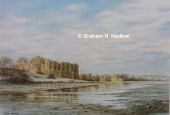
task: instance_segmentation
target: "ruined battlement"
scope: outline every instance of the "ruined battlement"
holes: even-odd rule
[[[58,62],[53,60],[47,59],[40,57],[36,57],[31,60],[32,61],[21,62],[16,65],[16,68],[20,70],[27,70],[33,73],[45,74],[48,75],[53,74],[58,77],[65,78],[78,79],[79,77],[79,69],[78,64],[72,64],[68,62]]]

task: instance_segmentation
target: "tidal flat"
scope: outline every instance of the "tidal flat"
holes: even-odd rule
[[[86,114],[93,115],[152,115],[169,115],[169,85],[168,81],[139,81],[137,82],[129,82],[118,84],[112,84],[90,83],[43,83],[21,84],[13,84],[2,82],[0,84],[0,115],[88,115]]]

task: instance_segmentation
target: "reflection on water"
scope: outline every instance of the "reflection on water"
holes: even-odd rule
[[[28,101],[35,102],[33,101],[40,102],[59,102],[74,103],[78,103],[79,96],[81,96],[81,94],[90,92],[106,90],[106,88],[114,88],[118,87],[123,84],[114,84],[110,85],[106,84],[97,84],[95,85],[90,85],[84,86],[84,85],[76,87],[70,88],[64,88],[54,89],[38,90],[33,92],[27,93],[18,93],[14,91],[11,92],[3,91],[0,92],[0,100],[4,100],[3,99],[11,101]],[[46,84],[43,85],[46,86]],[[42,87],[42,84],[41,85]]]
[[[3,91],[0,92],[0,100],[17,101],[38,102],[42,103],[45,102],[61,102],[73,104],[74,103],[89,104],[93,104],[110,105],[116,108],[120,108],[125,106],[125,102],[131,101],[135,99],[137,100],[140,95],[140,98],[145,96],[145,95],[153,97],[152,95],[156,96],[154,97],[155,99],[161,96],[165,96],[162,98],[164,99],[168,98],[168,92],[167,94],[168,89],[168,85],[166,84],[162,84],[151,82],[142,82],[140,83],[119,84],[99,84],[89,85],[83,86],[85,85],[81,85],[74,87],[62,87],[55,89],[52,87],[57,85],[53,84],[49,85],[48,83],[48,89],[44,90],[45,89],[41,87],[43,87],[47,86],[46,84],[42,84],[38,86],[42,89],[40,89],[30,92],[20,93],[14,92],[16,91],[11,92]],[[131,91],[134,93],[129,93],[129,91]],[[158,94],[157,92],[160,92],[161,90],[162,92]],[[69,85],[67,84],[61,84],[64,85]],[[135,95],[135,97],[132,96]]]

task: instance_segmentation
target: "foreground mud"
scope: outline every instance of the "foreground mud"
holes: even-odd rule
[[[64,103],[45,103],[42,105],[37,103],[31,102],[26,103],[26,102],[4,102],[6,101],[0,103],[0,108],[4,110],[0,110],[1,111],[1,115],[42,115],[148,115],[156,113],[165,113],[162,115],[168,115],[169,111],[169,105],[168,101],[153,100],[151,101],[141,101],[141,104],[132,106],[124,109],[112,109],[111,106],[104,106],[92,104],[85,104],[87,105],[81,104],[72,104],[72,105]]]
[[[157,113],[164,113],[168,115],[169,111],[169,101],[164,102],[160,100],[152,100],[148,102],[142,101],[141,100],[141,104],[137,105],[134,105],[125,109],[112,109],[108,106],[106,107],[98,105],[88,104],[90,105],[80,105],[80,107],[87,111],[89,110],[92,111],[96,111],[101,113],[104,114],[121,115],[148,115],[152,113],[152,114]]]

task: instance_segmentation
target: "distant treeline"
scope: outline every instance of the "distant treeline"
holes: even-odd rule
[[[152,79],[148,79],[140,77],[131,76],[127,74],[121,74],[107,75],[93,75],[90,73],[87,74],[85,73],[81,74],[80,74],[79,78],[80,80],[93,81],[99,81],[100,79],[100,77],[115,77],[122,78],[123,81],[149,81]]]
[[[83,73],[79,75],[79,79],[81,80],[90,81],[99,81],[99,77],[102,77],[98,75],[93,75],[89,73],[88,74],[84,73]]]
[[[124,82],[125,81],[150,81],[150,79],[148,79],[140,77],[130,76],[127,74],[116,74],[116,76],[122,78]]]

